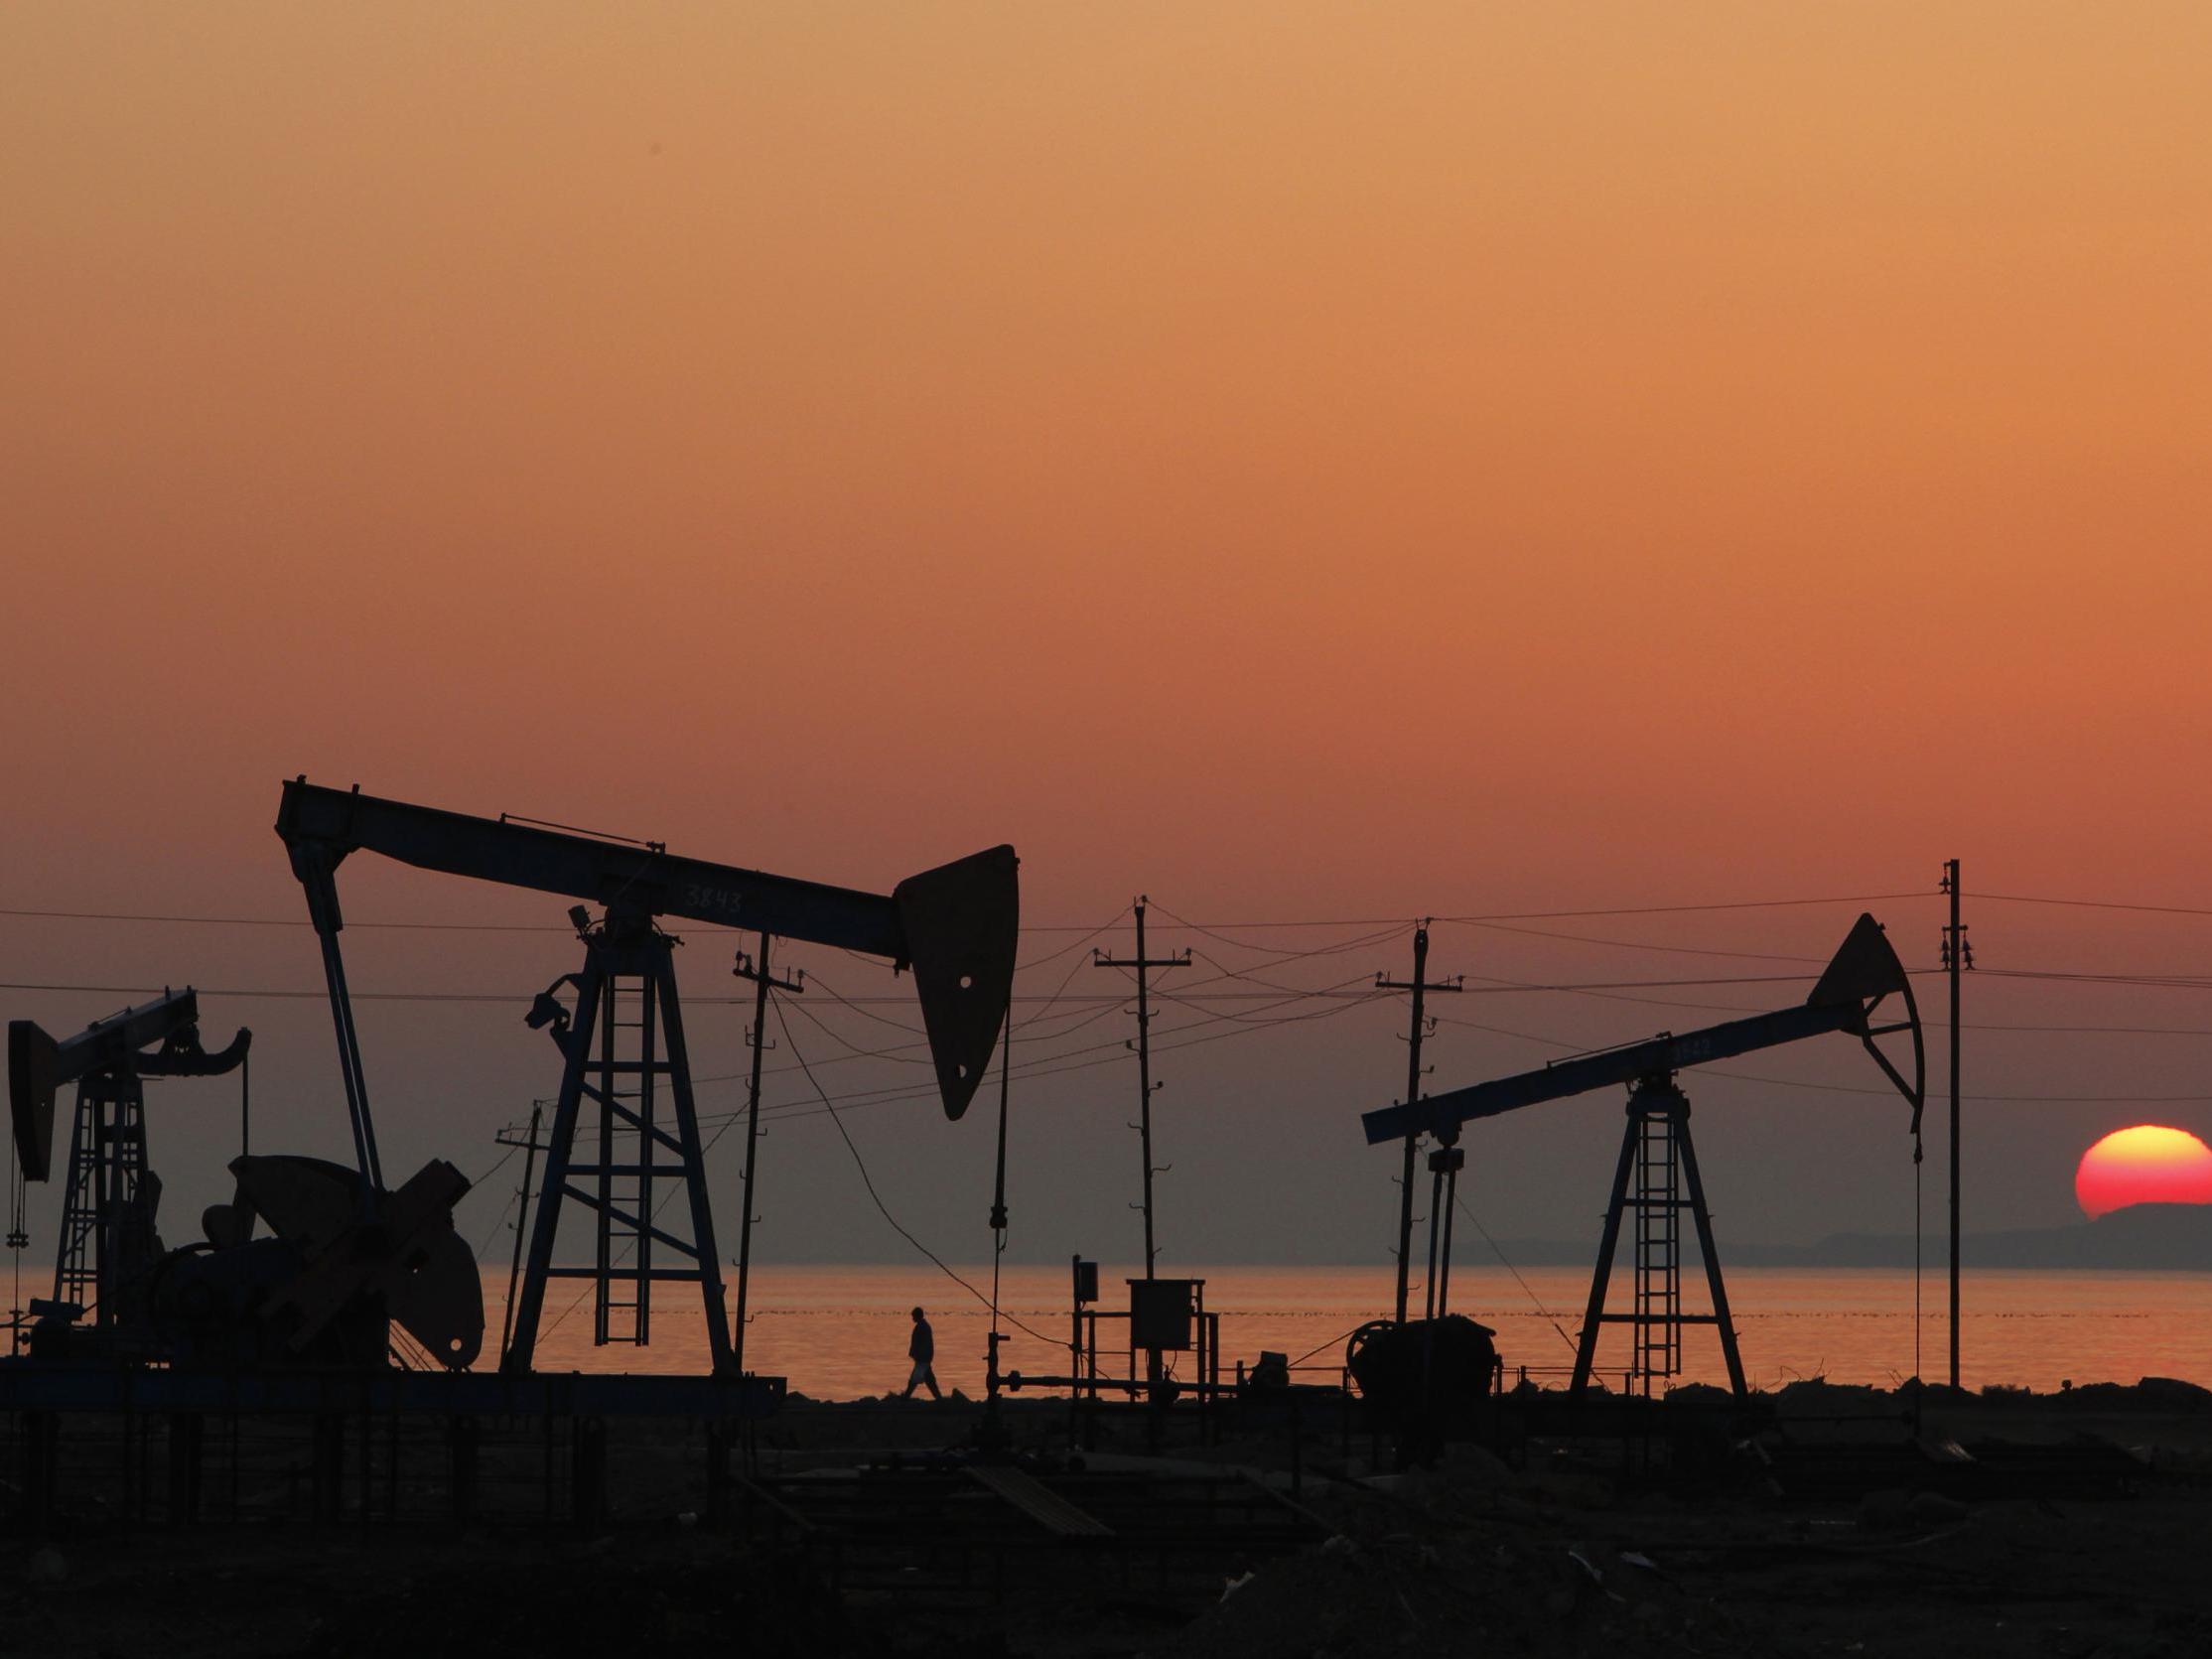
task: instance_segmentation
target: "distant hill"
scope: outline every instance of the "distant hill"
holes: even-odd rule
[[[2212,1272],[2212,1205],[2152,1203],[2131,1206],[2092,1221],[2063,1227],[1967,1234],[1962,1254],[1970,1267],[2055,1270],[2155,1271],[2172,1270]],[[1836,1234],[1804,1247],[1733,1242],[1723,1232],[1718,1242],[1724,1267],[1909,1267],[1914,1257],[1910,1235]],[[1501,1240],[1498,1247],[1507,1260],[1526,1266],[1590,1265],[1594,1252],[1595,1236],[1585,1244],[1553,1240]],[[1924,1262],[1939,1265],[1948,1255],[1945,1238],[1931,1235],[1924,1246]],[[1620,1261],[1630,1259],[1625,1226]]]
[[[2153,1203],[2131,1206],[2079,1225],[1967,1235],[1962,1252],[1969,1265],[2049,1270],[2212,1270],[2212,1205]],[[1747,1265],[1806,1266],[1909,1266],[1912,1259],[1911,1237],[1844,1234],[1801,1248],[1748,1248],[1736,1254]],[[1943,1242],[1931,1239],[1925,1256],[1940,1261],[1946,1252]],[[1725,1264],[1730,1256],[1723,1246]]]

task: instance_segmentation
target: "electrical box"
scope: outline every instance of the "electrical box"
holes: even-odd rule
[[[1083,1260],[1078,1257],[1072,1260],[1073,1302],[1078,1307],[1095,1303],[1098,1299],[1098,1267],[1096,1262]]]
[[[1145,1350],[1185,1351],[1191,1349],[1196,1294],[1203,1281],[1183,1279],[1129,1280],[1132,1347]]]

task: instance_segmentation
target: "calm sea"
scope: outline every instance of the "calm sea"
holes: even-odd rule
[[[2144,1375],[2180,1377],[2212,1386],[2212,1274],[1989,1272],[1969,1274],[1964,1289],[1962,1379],[1970,1388],[1999,1382],[2054,1390],[2063,1380],[2132,1382]],[[755,1273],[746,1366],[787,1376],[793,1388],[817,1398],[857,1398],[903,1386],[910,1307],[923,1305],[935,1329],[940,1384],[981,1393],[986,1311],[934,1267],[764,1267]],[[1836,1382],[1895,1383],[1915,1372],[1913,1281],[1892,1270],[1742,1269],[1728,1280],[1746,1370],[1759,1387],[1822,1374]],[[1332,1380],[1350,1329],[1388,1310],[1393,1288],[1387,1268],[1223,1267],[1205,1274],[1206,1310],[1219,1314],[1223,1371],[1268,1349],[1308,1359],[1313,1381]],[[1545,1379],[1568,1368],[1588,1292],[1588,1273],[1559,1268],[1523,1271],[1522,1280],[1470,1270],[1453,1277],[1452,1307],[1495,1328],[1510,1377],[1520,1366]],[[553,1322],[582,1287],[560,1288],[549,1299],[538,1360],[541,1369],[695,1371],[705,1369],[703,1325],[692,1286],[656,1286],[650,1346],[592,1346],[589,1302]],[[1066,1268],[1008,1267],[1003,1276],[1005,1366],[1035,1375],[1065,1372],[1070,1314]],[[1939,1272],[1924,1281],[1919,1365],[1933,1379],[1947,1371],[1946,1286]],[[1691,1326],[1685,1334],[1685,1380],[1726,1380],[1712,1328]],[[495,1353],[504,1274],[486,1273],[487,1366]],[[1600,1350],[1600,1367],[1626,1364],[1626,1332],[1613,1326]],[[1100,1269],[1105,1308],[1126,1307],[1122,1271]],[[961,1268],[962,1277],[988,1292],[989,1269]],[[1685,1286],[1689,1309],[1703,1310],[1702,1280]],[[1626,1276],[1615,1274],[1613,1309],[1625,1311]]]

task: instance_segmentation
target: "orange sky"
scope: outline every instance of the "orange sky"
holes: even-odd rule
[[[293,913],[270,817],[289,772],[478,811],[520,810],[665,838],[679,849],[869,887],[1000,838],[1021,845],[1033,917],[1089,919],[1146,888],[1215,916],[1347,916],[1925,887],[1954,852],[1988,889],[2212,900],[2201,867],[2212,360],[2212,19],[2199,4],[1782,7],[847,6],[13,6],[0,22],[0,524],[12,623],[0,662],[6,899],[16,904]],[[126,973],[315,982],[301,949],[29,929],[9,937],[11,980]],[[2052,958],[2201,966],[2207,941],[2037,917],[2007,935]],[[393,886],[389,913],[537,914],[496,895]],[[2080,1136],[2070,1121],[2015,1214],[2060,1219]],[[1354,1098],[1301,1100],[1314,1133],[1391,1091],[1388,1037]],[[386,1065],[427,1079],[448,1036],[391,1032]],[[1824,955],[1842,913],[1793,921],[1778,949]],[[2153,1093],[2194,1065],[2194,1049],[2129,1057]],[[478,983],[491,958],[391,965]],[[1703,943],[1755,948],[1769,935],[1740,917]],[[303,1018],[299,1086],[329,1071]],[[1493,1070],[1531,1056],[1466,1048],[1454,1064]],[[2104,1054],[2068,1081],[2115,1089]],[[1926,959],[1933,907],[1903,937]],[[1615,1036],[1598,1008],[1569,1035]]]

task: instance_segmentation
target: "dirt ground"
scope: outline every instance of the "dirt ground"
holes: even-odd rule
[[[2212,1650],[2212,1587],[2203,1571],[2203,1541],[2212,1510],[2201,1494],[2162,1494],[2119,1505],[2010,1500],[1970,1506],[1964,1515],[1867,1520],[1861,1506],[1679,1505],[1665,1499],[1463,1485],[1446,1473],[1403,1504],[1334,1504],[1341,1532],[1309,1556],[1268,1566],[1153,1654],[1230,1659],[1393,1654],[1573,1655],[1587,1654],[1993,1656],[2200,1655]]]
[[[2060,1494],[2068,1483],[2054,1472],[2051,1491],[1985,1498],[1944,1496],[1941,1462],[1927,1463],[1929,1477],[1815,1500],[1781,1493],[1748,1447],[1740,1476],[1710,1471],[1686,1492],[1660,1472],[1635,1482],[1591,1470],[1592,1458],[1533,1455],[1519,1471],[1475,1449],[1454,1447],[1440,1469],[1325,1487],[1312,1501],[1336,1530],[1317,1550],[1263,1568],[1153,1654],[1225,1659],[1422,1654],[1884,1655],[1907,1659],[2212,1654],[2212,1577],[2204,1563],[2212,1526],[2212,1396],[2189,1385],[2151,1382],[2131,1389],[2103,1385],[2040,1398],[2009,1390],[1980,1397],[1930,1391],[1915,1417],[1909,1396],[1813,1384],[1794,1387],[1774,1402],[1780,1424],[1762,1440],[1893,1453],[1913,1445],[1981,1447],[1985,1456],[2125,1450],[2135,1461],[2127,1495]]]
[[[1896,1452],[1912,1444],[2126,1449],[2133,1459],[2127,1496],[2067,1490],[1946,1497],[1936,1477],[1812,1498],[1781,1491],[1757,1450],[1739,1443],[1719,1469],[1623,1471],[1599,1448],[1539,1443],[1513,1449],[1519,1467],[1478,1447],[1453,1447],[1442,1467],[1400,1474],[1370,1470],[1331,1434],[1313,1433],[1299,1447],[1299,1502],[1319,1524],[1312,1547],[1167,1590],[1074,1551],[1039,1557],[988,1598],[945,1601],[882,1584],[838,1593],[818,1558],[790,1546],[711,1532],[680,1512],[622,1514],[596,1536],[539,1528],[313,1528],[265,1522],[175,1531],[82,1525],[0,1545],[0,1656],[362,1656],[594,1652],[849,1655],[1033,1654],[1042,1659],[1306,1659],[1401,1654],[1877,1655],[1991,1658],[2212,1654],[2212,1395],[2148,1385],[2054,1396],[1929,1397],[1916,1425],[1897,1396],[1812,1386],[1779,1397],[1780,1437]],[[812,1407],[783,1424],[783,1456],[819,1468],[845,1439],[855,1457],[960,1439],[972,1415]],[[1164,1466],[1236,1465],[1286,1489],[1290,1446],[1265,1434],[1206,1448],[1167,1447]],[[1056,1439],[1059,1419],[1032,1409],[1020,1432],[1040,1447]],[[1151,1449],[1125,1443],[1120,1463],[1142,1468]]]

